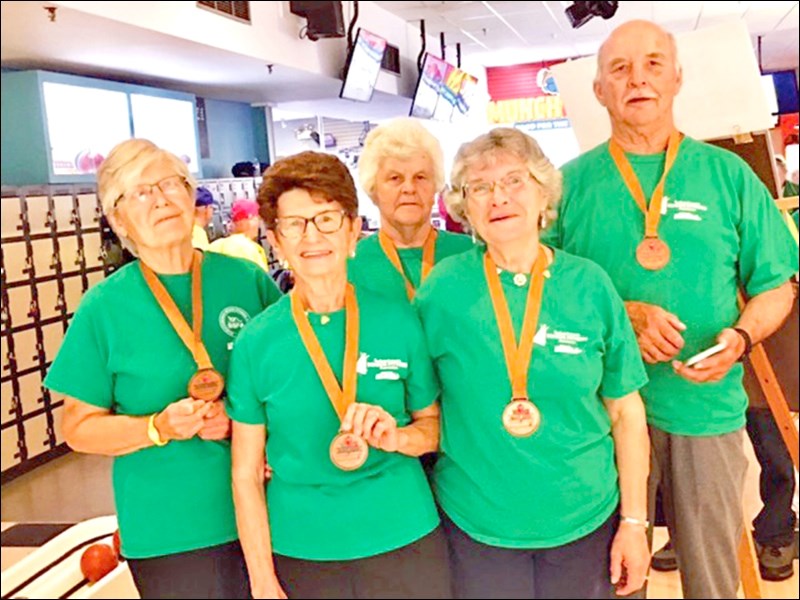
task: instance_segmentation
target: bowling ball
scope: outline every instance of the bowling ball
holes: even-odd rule
[[[113,548],[116,555],[119,560],[121,557],[121,542],[119,528],[113,533]]]
[[[118,564],[118,560],[113,548],[107,544],[93,544],[83,551],[80,562],[81,571],[84,577],[91,583],[97,582],[114,569]]]

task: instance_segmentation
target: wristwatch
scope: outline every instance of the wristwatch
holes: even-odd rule
[[[733,330],[737,332],[741,336],[745,343],[745,348],[743,352],[737,360],[739,362],[743,361],[745,357],[749,355],[752,350],[753,345],[752,340],[748,332],[743,329],[738,327],[734,327]]]
[[[169,440],[163,440],[160,435],[155,425],[154,420],[158,413],[154,413],[149,417],[148,422],[147,433],[149,438],[153,443],[155,445],[160,447],[166,445]]]

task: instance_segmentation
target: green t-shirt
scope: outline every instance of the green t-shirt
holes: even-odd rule
[[[146,284],[137,260],[87,291],[69,327],[63,343],[44,383],[48,388],[121,415],[150,415],[187,396],[187,383],[197,368],[189,351],[178,337]],[[113,479],[116,506],[124,555],[130,558],[147,558],[194,550],[236,540],[237,534],[231,490],[230,441],[204,441],[197,437],[184,441],[172,441],[162,447],[150,447],[114,458]],[[233,338],[247,321],[281,296],[267,274],[251,262],[207,252],[203,264],[203,340],[216,369],[226,373]],[[191,274],[158,276],[191,325]]]
[[[339,420],[294,324],[288,296],[253,320],[235,344],[228,380],[228,409],[232,419],[244,423],[265,425],[268,434],[266,452],[274,474],[266,489],[273,549],[276,554],[309,560],[348,560],[372,556],[408,545],[434,530],[439,521],[431,491],[417,458],[370,448],[368,461],[356,471],[346,472],[335,467],[329,457],[329,446],[339,428]],[[357,402],[380,405],[396,419],[399,428],[411,422],[411,413],[430,406],[437,398],[438,386],[417,317],[407,302],[393,302],[361,288],[356,292],[360,319]],[[309,319],[335,375],[341,383],[344,351],[345,314],[343,310],[323,315],[309,312]]]
[[[780,286],[797,270],[798,250],[768,191],[746,163],[732,152],[685,137],[674,165],[667,178],[659,235],[671,248],[671,261],[661,270],[647,271],[636,262],[635,249],[644,236],[644,216],[628,191],[604,143],[564,166],[564,192],[558,219],[546,236],[549,242],[570,252],[593,260],[606,270],[624,300],[656,304],[675,314],[688,328],[682,333],[686,344],[677,358],[681,361],[715,344],[720,331],[738,321],[737,287],[741,281],[750,297]],[[671,433],[690,436],[717,435],[735,431],[744,425],[747,400],[742,384],[743,368],[738,363],[722,381],[697,385],[675,374],[669,362],[647,366],[650,383],[642,391],[650,424]],[[649,199],[664,169],[664,152],[652,155],[627,155]]]
[[[365,288],[381,295],[397,300],[408,301],[404,279],[389,260],[381,247],[377,233],[360,241],[357,245],[356,256],[348,262],[348,278],[357,288]],[[437,234],[433,263],[437,264],[445,258],[466,251],[474,245],[470,236],[440,230]],[[399,248],[398,254],[406,276],[415,288],[419,288],[422,265],[422,248]]]
[[[637,390],[647,381],[636,342],[623,305],[606,274],[593,263],[558,250],[549,269],[550,277],[546,280],[528,379],[529,396],[541,413],[541,427],[529,438],[516,438],[504,431],[501,414],[511,399],[511,386],[483,266],[483,248],[478,248],[445,260],[422,286],[413,301],[421,317],[427,342],[442,386],[442,441],[434,481],[437,499],[447,515],[472,538],[490,545],[513,548],[545,548],[563,545],[591,533],[605,522],[620,502],[611,425],[602,398],[617,399]],[[500,277],[518,339],[522,325],[529,284],[516,285],[510,272],[501,272]]]

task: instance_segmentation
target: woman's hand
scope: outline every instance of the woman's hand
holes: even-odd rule
[[[208,403],[212,406],[204,417],[203,425],[198,434],[201,439],[208,440],[220,440],[229,438],[231,434],[231,423],[230,419],[227,415],[223,401],[219,400]]]
[[[286,593],[282,588],[276,574],[273,572],[255,580],[251,579],[251,587],[252,597],[256,599],[287,599]]]
[[[190,398],[184,398],[169,405],[155,417],[154,423],[161,439],[165,441],[190,439],[202,429],[205,423],[205,417],[212,408],[212,403],[201,400],[197,400]]]
[[[639,590],[645,583],[650,562],[650,552],[647,540],[645,527],[638,525],[621,522],[612,544],[610,556],[610,568],[611,582],[616,588],[617,595],[624,596]]]
[[[355,403],[349,406],[342,422],[341,431],[350,432],[363,438],[372,447],[389,452],[397,452],[399,444],[399,437],[396,419],[380,406],[361,403]]]

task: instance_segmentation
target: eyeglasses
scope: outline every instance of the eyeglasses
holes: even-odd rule
[[[341,210],[327,210],[317,214],[311,218],[307,218],[299,216],[292,216],[276,218],[276,229],[282,236],[288,239],[299,239],[304,235],[308,226],[311,221],[321,234],[330,234],[339,231],[342,227],[345,215],[345,211]]]
[[[481,200],[488,198],[494,191],[497,185],[507,194],[512,194],[518,192],[524,187],[527,180],[535,178],[529,173],[510,173],[500,180],[491,182],[479,182],[471,184],[465,184],[462,188],[462,193],[465,198],[471,198]]]
[[[135,201],[141,204],[150,201],[154,198],[154,193],[156,188],[160,191],[163,196],[169,198],[174,198],[187,191],[186,185],[188,180],[179,175],[172,175],[152,184],[141,184],[137,186],[132,190],[119,197],[115,203],[115,205],[124,199],[131,201]]]

